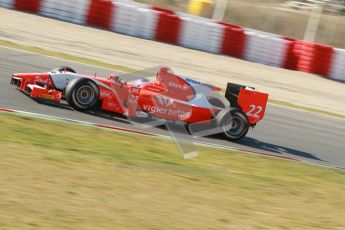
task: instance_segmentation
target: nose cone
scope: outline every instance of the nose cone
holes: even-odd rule
[[[52,81],[49,74],[47,73],[15,73],[12,75],[12,79],[23,80],[25,80],[26,83],[46,85],[53,86]]]
[[[24,79],[28,78],[32,79],[31,78],[39,77],[43,77],[50,76],[46,73],[16,73],[12,74],[13,77],[22,78]]]

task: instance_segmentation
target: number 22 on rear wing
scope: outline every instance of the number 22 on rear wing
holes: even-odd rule
[[[239,108],[247,117],[249,122],[252,126],[256,125],[259,121],[263,119],[266,109],[268,98],[268,94],[256,91],[252,88],[232,83],[228,83],[225,95],[230,102],[230,106]]]

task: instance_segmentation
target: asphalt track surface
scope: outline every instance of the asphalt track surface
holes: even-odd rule
[[[314,163],[345,168],[345,119],[340,119],[269,104],[266,113],[264,120],[260,122],[254,130],[250,130],[247,136],[239,142],[233,143],[223,140],[220,136],[212,137],[195,138],[198,141],[251,151],[298,159]],[[97,113],[88,114],[80,112],[74,111],[64,106],[56,106],[38,103],[17,90],[14,86],[10,85],[10,77],[12,73],[19,72],[46,72],[58,66],[66,65],[72,67],[78,72],[89,74],[97,73],[97,76],[108,76],[115,71],[83,64],[47,57],[36,54],[10,49],[0,47],[0,108],[6,108],[60,117],[64,118],[115,126],[126,128],[133,128],[133,126],[117,116],[109,116],[109,114]],[[158,134],[169,135],[168,131],[162,127],[147,130]]]

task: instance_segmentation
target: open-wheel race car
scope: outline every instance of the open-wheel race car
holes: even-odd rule
[[[160,67],[153,76],[142,76],[135,80],[127,81],[118,75],[112,75],[106,78],[76,73],[71,67],[59,67],[49,72],[41,73],[16,73],[12,75],[11,83],[30,96],[36,99],[53,101],[58,103],[65,99],[69,106],[76,110],[83,111],[94,109],[99,109],[127,116],[132,119],[141,118],[159,119],[178,122],[191,127],[190,131],[193,135],[199,124],[207,129],[218,130],[217,133],[222,133],[227,140],[234,141],[241,139],[246,135],[250,127],[255,126],[264,116],[267,102],[268,94],[256,91],[252,88],[236,84],[228,83],[225,94],[221,93],[221,88],[182,76],[176,75],[168,67]]]

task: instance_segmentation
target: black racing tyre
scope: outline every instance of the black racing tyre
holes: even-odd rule
[[[224,109],[225,107],[224,102],[219,99],[215,97],[207,97],[207,99],[210,104],[210,105],[220,108]]]
[[[238,110],[226,110],[220,112],[217,117],[217,123],[218,127],[222,129],[222,133],[225,138],[226,139],[230,141],[237,141],[245,137],[249,129],[250,125],[248,120],[245,114]]]
[[[57,67],[50,71],[53,72],[62,72],[64,71],[72,73],[76,73],[76,71],[70,67],[66,66],[61,66]]]
[[[95,82],[90,79],[86,78],[76,78],[72,80],[71,80],[66,87],[65,92],[65,98],[68,104],[74,109],[82,111],[89,110],[95,106],[99,101],[100,92],[98,87],[95,83]]]

